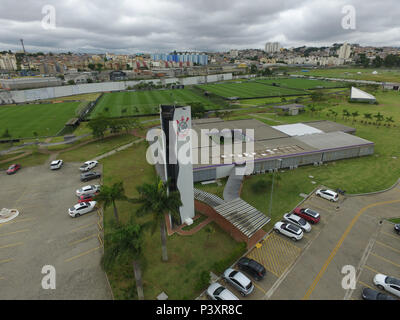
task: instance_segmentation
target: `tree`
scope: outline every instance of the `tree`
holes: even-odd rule
[[[322,100],[323,99],[323,95],[322,91],[318,90],[316,90],[311,94],[311,98],[313,102],[317,102]]]
[[[107,118],[103,115],[101,115],[89,121],[88,126],[92,131],[93,136],[97,138],[104,138],[104,135],[108,127],[108,123]]]
[[[376,120],[377,125],[380,125],[381,121],[385,120],[384,119],[384,116],[379,112],[373,116]]]
[[[385,120],[386,124],[389,126],[391,125],[389,124],[394,122],[392,115],[391,117],[386,117]]]
[[[206,111],[204,105],[200,102],[193,102],[189,105],[191,106],[192,117],[195,118],[202,118],[204,115]]]
[[[372,65],[377,68],[380,68],[383,64],[384,61],[378,54],[372,62]]]
[[[369,119],[370,121],[372,118],[372,113],[364,113],[364,116],[363,114],[365,121],[366,125],[367,124]]]
[[[71,79],[70,81],[69,79],[67,83],[70,85],[74,85],[75,83],[75,81]]]
[[[254,74],[257,73],[257,66],[254,64],[252,64],[250,69],[250,73]]]
[[[343,109],[342,112],[342,119],[343,119],[347,120],[348,118],[348,116],[349,118],[351,114],[350,113],[347,109]]]
[[[91,63],[89,63],[88,66],[88,68],[92,70],[93,72],[95,70],[96,66],[95,64]]]
[[[4,138],[11,138],[11,133],[10,135],[9,130],[7,127],[1,137]]]
[[[142,256],[143,239],[142,232],[142,227],[139,225],[134,223],[130,223],[119,227],[114,231],[106,235],[105,240],[108,247],[104,255],[104,265],[106,268],[113,264],[120,259],[127,253],[133,261],[133,266],[139,301],[144,299],[142,278],[140,265],[139,261]]]
[[[145,183],[137,187],[139,197],[135,199],[130,199],[131,202],[141,204],[137,212],[139,216],[147,214],[153,214],[152,225],[152,232],[154,233],[158,225],[160,227],[160,231],[162,248],[162,261],[168,261],[167,247],[166,244],[167,239],[165,218],[166,214],[170,214],[174,220],[178,221],[180,218],[179,210],[182,205],[181,199],[179,191],[168,191],[169,182],[164,183],[163,181],[158,178],[155,182],[151,184]]]
[[[104,209],[112,205],[113,207],[114,212],[114,216],[116,220],[117,225],[119,225],[119,217],[117,208],[116,203],[117,200],[123,201],[128,199],[125,194],[125,192],[122,181],[114,183],[112,186],[102,186],[100,194],[96,196],[96,200],[99,204],[104,206]]]

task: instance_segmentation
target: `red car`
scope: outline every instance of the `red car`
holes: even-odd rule
[[[315,224],[319,222],[320,220],[320,215],[319,213],[308,208],[302,208],[298,207],[294,209],[293,213],[303,218],[313,224]]]
[[[94,194],[90,194],[82,195],[79,197],[78,203],[86,202],[95,201],[95,197],[98,193]]]
[[[6,173],[9,175],[16,173],[20,168],[21,170],[21,165],[19,164],[13,164],[7,169]]]

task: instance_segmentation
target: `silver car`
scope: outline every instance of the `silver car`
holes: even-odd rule
[[[295,225],[299,227],[304,231],[306,232],[310,232],[311,230],[311,226],[306,220],[295,214],[291,213],[288,213],[284,214],[283,218],[285,221]]]
[[[207,292],[207,296],[208,296],[213,300],[239,300],[234,294],[223,286],[218,283],[213,283],[208,287]]]
[[[244,274],[239,271],[235,270],[231,268],[227,268],[229,269],[226,269],[222,277],[236,289],[239,291],[242,296],[246,296],[253,292],[254,288],[254,286],[250,279],[245,276]]]

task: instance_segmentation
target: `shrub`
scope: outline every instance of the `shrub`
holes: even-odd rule
[[[227,268],[239,257],[244,254],[245,251],[247,246],[245,242],[240,242],[240,243],[236,249],[231,253],[231,255],[224,259],[222,259],[214,263],[212,267],[212,269],[216,274],[220,274],[224,272],[226,268]]]
[[[269,185],[268,181],[267,181],[264,179],[260,179],[251,185],[251,190],[255,193],[260,193],[265,192]]]
[[[210,273],[206,271],[201,271],[203,272],[200,272],[195,286],[196,290],[200,291],[201,290],[205,288],[210,282]]]

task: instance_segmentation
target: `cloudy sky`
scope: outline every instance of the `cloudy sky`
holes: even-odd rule
[[[135,53],[140,52],[164,52],[172,50],[188,50],[211,51],[250,48],[263,48],[266,41],[280,41],[285,47],[329,45],[336,42],[358,43],[362,45],[393,46],[400,46],[400,11],[399,0],[222,0],[52,0],[0,0],[0,50],[21,50],[19,39],[23,38],[27,51],[54,51]],[[342,7],[352,5],[355,10],[355,29],[343,29],[342,21],[350,22],[346,17],[349,11],[344,12]],[[48,11],[46,5],[52,5],[55,10],[55,16]]]

